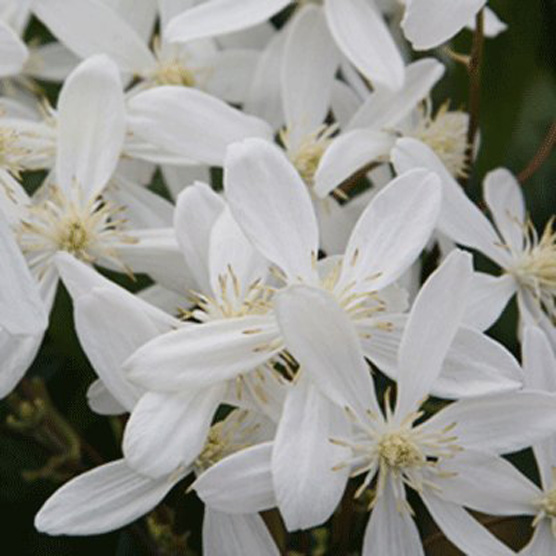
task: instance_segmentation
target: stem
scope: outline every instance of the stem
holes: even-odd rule
[[[469,124],[467,138],[468,147],[467,154],[467,166],[469,170],[469,174],[471,177],[474,158],[474,149],[475,141],[479,125],[480,112],[481,90],[481,80],[484,46],[484,10],[481,10],[476,17],[476,29],[474,33],[471,55],[469,61],[468,69],[470,79],[469,102]]]
[[[518,181],[523,184],[533,176],[549,157],[556,145],[556,121],[554,121],[548,131],[541,145],[533,158],[528,165],[518,176]]]

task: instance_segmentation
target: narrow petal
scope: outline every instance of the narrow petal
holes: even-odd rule
[[[39,293],[39,285],[31,273],[5,217],[0,212],[0,324],[5,331],[14,334],[26,334],[39,335],[46,329],[48,321],[47,311]]]
[[[467,291],[470,285],[472,274],[472,257],[468,254],[456,249],[429,278],[418,294],[411,311],[401,343],[399,357],[397,412],[401,418],[414,411],[423,399],[428,396],[442,369],[442,364],[459,328],[465,309]]]
[[[267,442],[247,448],[223,459],[201,474],[192,486],[202,501],[211,509],[230,514],[252,514],[271,509],[277,505],[272,482],[271,464],[272,444]]]
[[[315,6],[306,6],[295,17],[289,29],[289,34],[286,44],[282,69],[282,95],[289,138],[294,147],[308,134],[315,131],[325,120],[330,107],[332,83],[339,64],[339,53],[331,36],[322,10]]]
[[[287,396],[277,431],[272,454],[272,475],[278,506],[288,531],[311,528],[324,523],[332,515],[343,496],[349,477],[349,465],[344,466],[340,469],[334,469],[346,459],[346,449],[333,444],[330,438],[345,438],[349,433],[349,424],[343,410],[324,397],[307,376],[301,376]]]
[[[146,43],[126,21],[111,7],[99,0],[36,0],[33,5],[34,13],[46,26],[58,40],[81,58],[85,58],[97,54],[105,54],[111,57],[123,72],[138,73],[155,65],[155,60]]]
[[[362,414],[368,409],[378,411],[374,387],[368,366],[364,359],[354,325],[333,296],[324,290],[301,285],[288,288],[278,294],[275,305],[276,316],[281,329],[285,344],[300,364],[302,369],[311,379],[314,385],[341,407],[347,406]]]
[[[203,526],[203,555],[208,556],[220,556],[225,546],[226,556],[244,556],[248,555],[267,556],[279,556],[279,551],[262,518],[258,515],[249,514],[245,515],[231,515],[206,508]]]
[[[25,44],[7,23],[0,21],[0,52],[2,52],[2,58],[0,62],[0,77],[4,77],[15,76],[19,74],[23,68],[25,63],[29,56],[29,52]]]
[[[434,152],[422,142],[409,138],[401,138],[397,143],[392,154],[393,165],[399,174],[415,168],[425,168],[439,176],[442,182],[442,208],[438,223],[438,228],[449,237],[459,244],[479,250],[503,267],[509,262],[509,257],[502,247],[500,238],[491,224],[476,205],[466,196],[461,187],[454,179]]]
[[[531,326],[526,326],[524,333],[522,352],[525,383],[529,388],[554,393],[556,392],[556,355],[546,335],[540,328]]]
[[[402,25],[405,35],[416,50],[427,50],[438,46],[448,41],[469,23],[472,19],[486,4],[486,0],[460,0],[456,3],[447,3],[443,0],[413,0],[408,3]]]
[[[125,407],[120,404],[100,379],[96,379],[90,386],[87,391],[87,402],[92,411],[100,415],[105,415],[112,416],[125,414],[127,411]]]
[[[495,223],[501,235],[509,247],[517,252],[521,252],[523,248],[524,234],[524,229],[526,214],[525,204],[521,187],[515,177],[508,170],[501,168],[487,174],[484,183],[484,190],[485,200],[492,214]]]
[[[554,536],[551,529],[550,521],[547,518],[539,523],[535,530],[532,539],[523,550],[519,552],[519,556],[552,556],[554,553],[555,545]]]
[[[468,294],[469,298],[464,318],[464,323],[479,330],[487,330],[498,320],[511,298],[516,293],[517,285],[514,277],[506,274],[497,277],[484,273],[474,272],[472,282]]]
[[[408,512],[400,512],[390,482],[388,481],[382,494],[373,510],[364,534],[362,556],[425,556],[418,530],[413,520]]]
[[[225,206],[224,200],[207,185],[203,183],[198,182],[185,189],[178,197],[175,211],[174,220],[177,238],[186,262],[197,282],[197,289],[202,292],[208,292],[210,287],[209,268],[209,251],[211,231],[215,223]]]
[[[200,388],[231,379],[242,373],[246,373],[269,360],[281,349],[278,329],[272,317],[258,316],[247,316],[221,320],[195,325],[166,334],[150,342],[128,359],[124,367],[130,374],[130,379],[151,390],[165,392],[196,387]]]
[[[64,81],[71,72],[76,68],[80,61],[77,56],[63,45],[57,42],[53,42],[40,46],[33,52],[33,56],[26,65],[25,69],[25,73],[39,79],[49,81]]]
[[[86,536],[100,534],[115,530],[136,520],[157,506],[171,489],[177,481],[165,477],[156,481],[138,474],[131,469],[124,460],[118,460],[87,472],[68,482],[51,496],[40,510],[35,519],[35,526],[39,531],[53,535],[82,535]]]
[[[129,123],[131,131],[148,142],[176,154],[186,156],[194,160],[215,166],[223,166],[226,148],[233,143],[251,137],[272,138],[273,132],[267,123],[255,117],[243,113],[211,95],[195,89],[182,87],[164,86],[149,90],[138,94],[129,101]]]
[[[195,39],[225,34],[247,28],[266,21],[289,4],[291,0],[242,0],[241,4],[234,0],[213,0],[205,4],[199,5],[175,17],[166,28],[165,35],[167,40],[173,42],[187,42]]]
[[[447,427],[453,427],[452,434],[457,437],[457,443],[464,448],[498,454],[507,454],[532,445],[554,433],[556,429],[556,396],[542,392],[522,391],[459,401],[442,410],[422,425],[425,429],[438,431]]]
[[[135,406],[125,429],[123,441],[123,452],[129,465],[138,472],[156,479],[169,475],[179,468],[192,464],[203,448],[215,413],[223,397],[224,387],[220,385],[201,390],[190,390],[185,393],[162,393],[150,392],[145,394]]]
[[[324,198],[331,192],[354,174],[369,164],[388,156],[390,150],[394,144],[394,140],[390,134],[364,129],[360,129],[342,134],[336,138],[326,150],[320,161],[315,177],[314,191],[319,197]]]
[[[358,291],[379,290],[389,285],[402,275],[415,260],[429,240],[436,223],[441,203],[441,190],[438,178],[433,174],[424,170],[415,170],[402,175],[394,180],[375,197],[360,217],[351,235],[346,251],[342,273],[337,289],[355,283]]]
[[[318,249],[318,231],[316,219],[309,193],[300,176],[279,148],[265,141],[252,139],[229,147],[226,159],[224,179],[226,195],[234,217],[254,246],[268,259],[280,267],[291,280],[313,280],[315,275],[313,265]]]
[[[445,500],[489,515],[536,515],[539,509],[535,505],[535,501],[542,498],[542,491],[511,464],[501,457],[470,450],[466,450],[442,465],[442,470],[447,473],[447,478],[438,480],[437,484],[440,488],[438,496]]]
[[[399,90],[404,84],[404,64],[400,53],[374,1],[360,0],[325,0],[325,11],[332,34],[341,50],[364,76],[368,78],[375,86],[383,86],[392,91]]]
[[[380,89],[373,91],[353,116],[348,125],[348,129],[370,128],[375,130],[394,129],[397,124],[402,121],[417,107],[418,103],[427,98],[435,84],[439,81],[445,71],[444,65],[432,58],[425,58],[412,63],[407,66],[405,72],[405,80],[403,88],[396,92]]]
[[[447,538],[451,542],[466,554],[486,556],[511,556],[516,554],[503,544],[460,506],[442,500],[433,494],[422,494],[423,501],[434,520]]]
[[[74,194],[80,202],[86,202],[95,197],[105,188],[115,169],[121,154],[126,130],[123,88],[117,66],[107,56],[99,55],[86,60],[71,74],[65,82],[58,101],[59,114],[58,123],[59,128],[56,167],[58,182],[67,195]]]

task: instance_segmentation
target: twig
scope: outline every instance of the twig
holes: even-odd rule
[[[527,166],[518,176],[518,180],[522,185],[531,178],[535,174],[548,158],[556,145],[556,121],[554,121],[548,131],[541,145],[533,158]]]

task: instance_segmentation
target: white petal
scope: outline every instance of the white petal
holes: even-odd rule
[[[138,2],[135,0],[101,0],[108,5],[124,18],[129,25],[147,42],[151,37],[158,9],[158,4],[157,0],[145,0]]]
[[[404,64],[400,53],[374,1],[360,0],[325,0],[325,11],[331,31],[338,45],[344,53],[362,74],[370,80],[375,86],[380,85],[394,91],[399,90],[404,84]]]
[[[466,450],[449,460],[442,466],[442,470],[447,472],[447,479],[438,479],[437,484],[440,489],[438,495],[445,500],[490,515],[535,515],[538,511],[534,502],[542,497],[542,493],[537,486],[528,479],[511,464],[502,457]]]
[[[194,39],[219,35],[236,31],[250,27],[265,21],[277,13],[289,4],[291,0],[242,0],[240,4],[235,0],[212,0],[212,1],[187,10],[172,20],[166,29],[165,34],[167,40],[174,42],[186,42]]]
[[[29,55],[29,52],[25,44],[7,23],[0,21],[0,50],[1,54],[0,69],[0,77],[14,76],[20,73]]]
[[[348,84],[343,81],[336,79],[333,84],[331,98],[331,108],[335,121],[337,121],[341,129],[346,129],[349,123],[361,105],[361,99],[357,94]]]
[[[59,115],[58,119],[59,133],[56,168],[59,186],[68,194],[74,193],[79,201],[85,202],[97,196],[107,184],[115,169],[121,154],[126,129],[124,96],[117,66],[106,56],[99,55],[90,58],[78,66],[65,82],[58,101]],[[73,191],[75,187],[79,188],[79,193]]]
[[[428,97],[434,85],[438,82],[445,72],[445,66],[433,58],[427,58],[416,61],[406,67],[404,87],[395,93],[384,89],[379,89],[373,92],[353,116],[348,125],[348,129],[367,128],[379,130],[384,129],[388,130],[392,129],[409,115],[421,101]]]
[[[46,26],[58,40],[82,58],[97,54],[105,54],[110,56],[122,71],[133,73],[137,73],[154,65],[156,61],[145,43],[135,31],[115,10],[98,0],[36,0],[33,7],[36,15]]]
[[[258,515],[229,515],[206,508],[203,526],[203,547],[205,556],[222,556],[222,551],[224,546],[226,556],[244,556],[248,555],[267,556],[279,556],[278,549],[262,518]]]
[[[449,40],[468,24],[471,19],[485,6],[486,0],[459,0],[455,3],[447,3],[443,0],[412,0],[407,6],[402,25],[405,35],[416,50],[426,50],[440,45]]]
[[[486,37],[492,38],[496,37],[503,32],[507,30],[508,25],[502,21],[500,19],[488,6],[485,6],[484,11],[484,32]],[[470,30],[475,30],[476,26],[476,18],[474,17],[467,25]]]
[[[336,138],[326,150],[320,161],[315,177],[314,191],[319,197],[324,198],[347,179],[367,165],[388,156],[390,150],[394,144],[394,140],[391,135],[377,131],[360,129],[345,133]]]
[[[209,508],[230,514],[249,514],[268,510],[276,506],[276,500],[273,489],[271,469],[271,463],[272,443],[263,443],[242,450],[220,461],[201,474],[192,486],[200,498]]]
[[[524,331],[524,335],[522,351],[525,383],[530,388],[553,393],[556,392],[556,356],[545,333],[539,327],[527,326]]]
[[[101,380],[97,378],[90,386],[87,391],[87,402],[92,411],[98,414],[112,416],[117,415],[121,415],[127,412],[126,408],[119,403],[110,392]]]
[[[280,267],[291,280],[302,279],[312,280],[316,274],[313,265],[318,249],[318,231],[316,219],[309,193],[300,176],[279,148],[265,141],[252,139],[234,145],[229,148],[226,158],[224,181],[226,194],[233,216],[255,247],[268,259]]]
[[[85,473],[70,481],[54,493],[43,506],[35,518],[35,526],[39,531],[53,535],[93,535],[115,530],[136,520],[157,506],[176,482],[166,478],[155,480],[140,475],[131,470],[124,460],[118,460]]]
[[[339,53],[329,32],[323,12],[315,6],[306,6],[297,14],[289,28],[282,67],[282,95],[289,138],[295,149],[304,136],[314,131],[323,124],[330,107],[331,90],[334,76],[339,64]]]
[[[161,168],[165,183],[170,192],[172,198],[176,200],[178,196],[185,188],[198,182],[206,183],[210,183],[210,167],[206,165],[199,165],[185,166],[181,167],[177,166],[163,165]]]
[[[455,337],[465,310],[466,294],[471,282],[472,272],[472,259],[470,255],[456,249],[429,278],[418,294],[411,311],[401,343],[399,357],[397,412],[403,418],[416,409],[421,401],[428,396],[442,369],[442,364]]]
[[[384,491],[373,510],[365,532],[363,544],[362,556],[425,556],[417,527],[408,512],[399,512],[397,502],[391,487],[390,481],[387,481]]]
[[[39,335],[47,328],[48,318],[46,308],[39,294],[39,285],[31,273],[5,217],[0,212],[0,322],[5,331],[14,334],[28,334]]]
[[[468,304],[464,318],[464,323],[479,330],[487,330],[498,320],[511,298],[516,292],[517,285],[514,277],[507,274],[498,277],[483,273],[478,272],[474,272],[471,286],[468,294],[469,296]]]
[[[556,430],[556,395],[538,392],[522,391],[459,401],[442,410],[422,425],[425,429],[436,431],[455,424],[451,434],[457,437],[457,444],[465,448],[499,454],[507,454],[529,446],[547,437]]]
[[[272,317],[260,316],[248,316],[226,319],[195,325],[163,335],[138,350],[125,364],[131,379],[154,391],[172,391],[196,387],[200,388],[231,379],[242,373],[246,373],[267,361],[280,350],[279,333]]]
[[[129,127],[137,136],[170,152],[186,156],[199,162],[222,167],[226,149],[232,143],[251,137],[272,138],[273,132],[266,122],[245,114],[214,97],[196,89],[172,86],[163,86],[137,94],[129,102]]]
[[[122,448],[129,465],[138,472],[156,479],[170,474],[180,467],[190,465],[199,455],[205,443],[215,413],[222,399],[224,391],[222,386],[215,386],[203,390],[173,393],[168,394],[151,392],[145,394],[135,406],[125,429]]]
[[[415,168],[424,168],[436,173],[442,180],[442,208],[439,219],[438,228],[449,237],[462,245],[476,249],[482,252],[502,266],[509,262],[509,257],[500,245],[500,238],[491,224],[476,205],[466,196],[461,187],[454,179],[434,152],[422,142],[409,138],[401,138],[397,143],[392,154],[393,165],[399,174]]]
[[[551,529],[550,521],[546,519],[540,522],[536,528],[530,543],[523,549],[519,553],[520,556],[552,556],[556,547],[555,539]]]
[[[310,528],[322,524],[332,515],[342,498],[349,478],[349,465],[339,469],[333,469],[347,459],[346,449],[331,443],[330,438],[345,438],[349,433],[349,425],[343,409],[335,405],[322,395],[318,389],[311,384],[311,379],[303,375],[307,370],[302,366],[302,374],[287,396],[277,431],[272,455],[273,480],[279,509],[288,531]]]
[[[204,183],[197,182],[192,186],[187,188],[178,196],[174,219],[177,238],[187,264],[197,283],[197,288],[202,292],[208,292],[210,287],[209,268],[209,251],[211,231],[215,223],[225,206],[223,199]]]
[[[457,399],[516,390],[522,388],[524,377],[518,362],[512,354],[501,344],[473,329],[462,327],[457,332],[444,361],[442,371],[432,387],[431,393],[439,397]]]
[[[31,365],[37,353],[42,342],[43,337],[42,333],[31,335],[12,335],[0,327],[0,353],[2,357],[2,365],[0,369],[0,400],[10,394],[22,378]]]
[[[50,81],[63,81],[73,71],[80,61],[73,53],[64,46],[59,43],[53,42],[41,46],[34,50],[31,58],[28,62],[25,68],[25,73],[39,79]]]
[[[347,247],[338,288],[344,287],[355,281],[358,291],[380,290],[398,279],[416,259],[428,241],[435,226],[441,203],[441,189],[436,176],[424,170],[417,170],[402,175],[394,180],[377,195],[362,214],[352,233]]]
[[[364,359],[354,325],[333,296],[324,290],[305,286],[292,286],[278,293],[275,304],[276,316],[281,328],[285,344],[300,364],[304,372],[310,376],[314,385],[341,407],[348,406],[362,414],[368,409],[378,410],[374,388],[369,369]]]
[[[495,223],[501,235],[507,243],[509,247],[519,252],[523,249],[524,233],[524,224],[526,216],[525,204],[521,187],[516,179],[508,170],[501,168],[487,174],[484,183],[484,190],[485,200],[492,214]]]
[[[504,545],[460,506],[446,502],[434,495],[426,493],[421,496],[434,520],[449,541],[462,550],[465,554],[487,556],[511,556],[516,554]]]

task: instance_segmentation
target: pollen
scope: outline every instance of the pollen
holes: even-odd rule
[[[378,452],[383,463],[392,468],[398,469],[402,469],[410,467],[420,467],[426,463],[426,459],[416,445],[406,433],[402,432],[392,432],[386,434],[379,440],[378,447]]]
[[[421,112],[419,122],[409,134],[411,136],[422,141],[432,149],[455,178],[467,177],[467,151],[468,147],[467,134],[469,119],[468,114],[462,111],[449,111],[449,103],[444,103],[433,117],[431,110],[430,103],[426,103]]]
[[[181,63],[181,61],[175,59],[166,62],[160,65],[155,72],[153,76],[153,82],[157,85],[161,86],[166,85],[171,85],[189,87],[194,87],[196,83],[195,76],[193,72]]]

